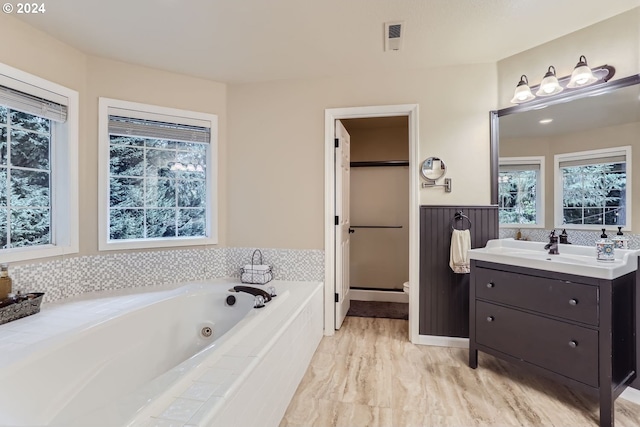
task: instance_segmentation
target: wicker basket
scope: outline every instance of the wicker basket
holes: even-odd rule
[[[21,318],[35,314],[39,312],[44,293],[31,293],[26,295],[27,299],[17,302],[3,300],[0,309],[0,324],[4,324]]]
[[[252,253],[251,264],[246,265],[240,269],[240,274],[241,282],[249,284],[265,284],[273,279],[273,273],[271,265],[264,265],[261,250],[257,249]]]

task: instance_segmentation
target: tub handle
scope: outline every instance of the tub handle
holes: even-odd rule
[[[254,298],[254,308],[263,308],[265,305],[265,300],[263,296],[261,295],[256,295]]]

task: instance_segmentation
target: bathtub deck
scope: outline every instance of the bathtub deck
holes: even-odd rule
[[[135,307],[147,305],[167,297],[167,293],[183,285],[175,284],[144,288],[143,294],[140,288],[124,290],[90,293],[49,304],[43,304],[39,313],[0,326],[0,364],[8,362],[10,358],[20,357],[45,341],[77,330],[110,319],[128,311]]]

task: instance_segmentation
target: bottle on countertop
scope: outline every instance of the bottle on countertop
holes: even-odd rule
[[[622,227],[618,227],[618,231],[616,235],[616,236],[613,237],[614,247],[617,249],[628,249],[628,241],[629,241],[628,237],[624,235],[622,231],[621,232]]]
[[[516,240],[522,240],[522,234],[520,229],[518,229],[518,230],[515,237]]]
[[[598,261],[615,261],[614,248],[614,243],[607,235],[604,228],[602,230],[601,239],[596,242],[597,258]]]
[[[559,243],[564,244],[570,244],[570,242],[568,242],[568,235],[566,231],[566,229],[563,229],[561,234],[559,236]]]
[[[0,301],[8,297],[12,290],[12,280],[9,276],[8,268],[8,264],[2,264],[0,267]]]

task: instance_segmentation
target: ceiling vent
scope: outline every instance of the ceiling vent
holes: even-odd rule
[[[402,45],[402,39],[404,28],[404,22],[386,22],[385,25],[385,38],[384,51],[397,51],[401,49]]]

